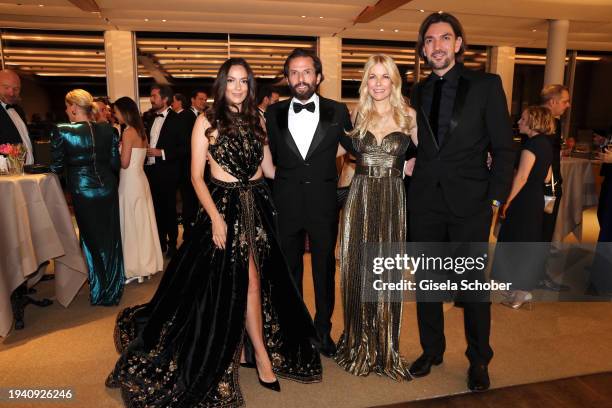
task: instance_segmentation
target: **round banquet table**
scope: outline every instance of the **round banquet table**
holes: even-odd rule
[[[57,176],[53,174],[18,175],[0,176],[0,253],[0,336],[5,337],[10,331],[13,320],[13,312],[11,304],[11,294],[26,281],[40,279],[37,273],[39,266],[47,261],[54,260],[55,286],[55,297],[62,306],[67,307],[71,302],[87,279],[87,270],[69,210]]]

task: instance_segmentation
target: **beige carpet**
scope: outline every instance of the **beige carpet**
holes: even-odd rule
[[[104,379],[113,366],[116,358],[112,337],[115,316],[121,307],[147,301],[159,283],[159,275],[141,285],[127,285],[120,308],[90,307],[85,286],[71,306],[65,309],[55,304],[43,310],[29,305],[26,311],[26,329],[13,332],[0,343],[0,388],[71,388],[76,396],[71,402],[53,403],[49,402],[21,403],[0,401],[0,406],[15,407],[122,407],[119,391],[104,388]],[[490,369],[493,387],[502,387],[612,370],[612,303],[538,303],[533,310],[514,311],[499,305],[493,305],[492,342],[495,353]],[[397,383],[389,379],[373,376],[358,378],[344,372],[332,360],[324,359],[324,380],[321,384],[307,385],[281,380],[282,393],[275,393],[259,387],[254,370],[240,369],[241,386],[248,407],[368,407],[466,392],[467,361],[463,354],[465,349],[462,310],[447,305],[445,309],[447,345],[444,364],[434,369],[430,376],[408,382]],[[402,329],[402,353],[410,361],[420,354],[414,304],[406,304]],[[339,337],[342,326],[342,313],[338,293],[334,318],[333,337]],[[592,210],[585,219],[585,240],[595,239]],[[39,296],[52,296],[52,283],[45,282],[38,284]],[[313,307],[312,282],[307,280],[305,298],[311,312]]]

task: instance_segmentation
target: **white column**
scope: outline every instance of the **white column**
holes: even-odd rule
[[[113,101],[124,96],[128,96],[138,103],[138,78],[136,54],[136,43],[134,33],[129,31],[106,31],[104,34],[106,65],[107,87],[108,97]]]
[[[548,27],[547,56],[544,78],[544,85],[555,84],[564,84],[565,63],[567,47],[567,41],[569,29],[569,20],[548,20]]]
[[[490,60],[490,72],[499,75],[502,81],[503,88],[506,95],[508,109],[511,111],[512,96],[513,90],[514,71],[515,61],[515,47],[501,46],[490,47],[489,62]]]
[[[325,78],[320,87],[320,94],[324,97],[340,101],[341,96],[342,62],[342,39],[338,37],[319,37],[318,42],[318,55],[322,61],[323,69],[323,73]]]

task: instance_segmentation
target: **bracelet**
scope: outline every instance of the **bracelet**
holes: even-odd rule
[[[500,207],[501,203],[499,200],[493,200],[492,199],[491,204],[496,207]]]

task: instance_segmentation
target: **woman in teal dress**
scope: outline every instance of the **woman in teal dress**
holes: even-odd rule
[[[118,199],[118,181],[117,176],[120,164],[120,158],[118,148],[118,138],[109,124],[92,122],[93,98],[87,91],[77,89],[69,92],[65,97],[66,111],[71,123],[59,124],[52,134],[52,171],[59,174],[67,170],[67,188],[71,194],[76,219],[79,229],[80,241],[89,272],[90,302],[94,305],[118,305],[123,291],[124,273]]]

